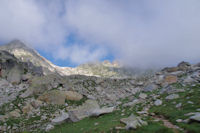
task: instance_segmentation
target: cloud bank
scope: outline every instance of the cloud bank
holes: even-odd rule
[[[112,54],[117,59],[129,66],[149,67],[156,66],[165,66],[174,65],[183,60],[193,62],[198,62],[200,58],[200,36],[200,0],[166,0],[168,1],[153,0],[149,1],[143,0],[138,1],[134,0],[75,0],[50,0],[46,1],[30,0],[0,0],[0,41],[5,42],[17,38],[24,40],[36,48],[50,52],[56,59],[69,60],[74,63],[78,64],[90,61],[102,59],[104,57],[108,54]],[[71,43],[70,38],[71,35],[75,36],[75,41]]]

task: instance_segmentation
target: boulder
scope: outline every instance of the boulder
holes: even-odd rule
[[[148,84],[144,89],[145,92],[150,92],[154,90],[158,89],[158,86],[154,84]]]
[[[43,104],[43,102],[39,100],[35,100],[31,101],[31,104],[35,109],[41,107]]]
[[[198,112],[196,113],[194,114],[196,115],[194,115],[189,118],[191,122],[192,121],[195,121],[200,122],[200,113]]]
[[[33,109],[34,108],[30,105],[32,104],[28,104],[22,108],[22,109],[23,114],[29,114]]]
[[[155,106],[159,106],[162,105],[162,100],[157,99],[154,103]]]
[[[53,90],[46,92],[39,96],[38,99],[39,100],[45,102],[49,104],[53,104],[64,105],[65,103],[65,97],[66,99],[65,93],[62,92],[64,91],[56,90]]]
[[[165,80],[164,78],[165,83],[172,84],[172,83],[176,83],[178,79],[177,76],[171,75],[165,76]]]
[[[46,127],[45,131],[47,132],[53,129],[54,127],[54,125],[50,124],[49,123]]]
[[[74,91],[65,91],[64,94],[65,92],[66,100],[78,101],[82,99],[84,97],[82,95]]]
[[[98,116],[104,114],[110,113],[114,111],[114,107],[107,107],[109,108],[104,107],[100,109],[95,109],[92,111],[90,116]]]
[[[168,95],[165,99],[170,100],[179,98],[179,95],[177,94],[170,94],[172,95]]]
[[[132,114],[133,115],[131,115],[127,118],[123,118],[119,121],[121,122],[125,124],[126,124],[126,128],[127,130],[131,129],[135,129],[144,125],[147,125],[148,123],[142,120],[141,119],[140,117],[136,117],[136,116]]]
[[[139,96],[139,98],[145,99],[147,96],[148,95],[144,93],[140,93]]]
[[[182,61],[182,63],[181,61],[178,65],[179,70],[184,71],[189,70],[187,69],[191,66],[190,63]]]
[[[68,111],[70,119],[72,120],[70,121],[76,122],[83,119],[83,118],[87,117],[91,116],[90,115],[93,110],[98,109],[100,108],[97,102],[98,101],[92,100],[88,100],[81,106],[79,106],[76,108]]]
[[[20,114],[20,110],[18,109],[16,109],[14,110],[9,113],[9,117],[12,117],[17,118],[21,116]]]
[[[169,72],[169,73],[178,71],[180,69],[177,67],[167,67],[165,68],[161,71]]]
[[[68,113],[67,113],[63,111],[62,111],[60,115],[61,116],[59,116],[55,118],[51,120],[53,121],[51,121],[53,125],[61,124],[62,123],[66,121],[69,117]]]
[[[100,108],[97,102],[98,101],[92,100],[88,100],[82,105],[77,107],[77,108],[69,110],[68,113],[71,121],[76,122],[83,119],[84,118],[91,116],[98,116],[102,114],[109,113],[111,113],[114,109],[114,107],[106,108],[107,107],[101,108]]]

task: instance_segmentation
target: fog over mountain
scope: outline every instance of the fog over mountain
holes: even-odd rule
[[[42,51],[45,51],[50,54],[56,59],[64,61],[68,60],[76,64],[84,63],[90,61],[103,59],[105,56],[112,55],[118,60],[122,61],[126,65],[141,67],[158,66],[160,67],[174,65],[183,60],[192,62],[193,63],[198,62],[200,55],[199,48],[200,50],[200,40],[199,36],[200,32],[200,0],[172,0],[162,1],[154,0],[148,1],[142,0],[138,1],[134,0],[108,0],[76,0],[55,0],[42,1],[34,0],[0,0],[0,42],[6,43],[13,39],[19,39],[25,41],[33,47]],[[70,41],[72,37],[74,41]]]

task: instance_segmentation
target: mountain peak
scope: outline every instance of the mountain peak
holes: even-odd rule
[[[11,49],[22,48],[26,49],[30,49],[23,41],[16,39],[10,42],[6,45],[4,45]]]

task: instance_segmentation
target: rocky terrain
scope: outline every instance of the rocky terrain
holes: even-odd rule
[[[111,63],[107,61],[96,63],[84,64],[75,68],[59,67],[53,64],[41,56],[34,50],[28,47],[22,41],[16,40],[8,44],[0,47],[0,132],[4,133],[27,132],[73,133],[108,132],[127,132],[142,133],[146,132],[151,133],[200,133],[200,64],[190,64],[187,62],[181,62],[175,67],[168,67],[156,72],[151,70],[147,71],[132,70],[124,67],[115,62]]]

